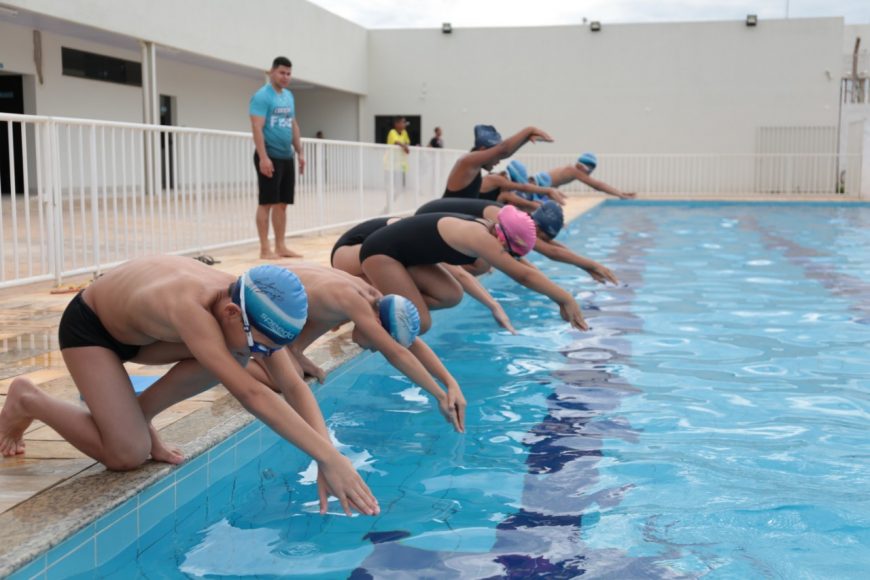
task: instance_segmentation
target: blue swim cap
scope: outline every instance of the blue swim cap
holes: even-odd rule
[[[420,320],[418,310],[412,301],[400,295],[390,294],[381,299],[378,306],[379,319],[383,326],[396,341],[406,348],[412,344],[420,331]]]
[[[545,234],[551,238],[555,238],[564,225],[564,216],[562,208],[559,204],[551,200],[543,201],[543,204],[530,215],[538,228]]]
[[[581,163],[589,168],[590,174],[597,166],[597,157],[594,153],[586,152],[581,155],[578,159],[578,162]]]
[[[476,125],[474,128],[474,134],[475,138],[474,143],[474,149],[484,148],[485,149],[490,148],[502,142],[502,137],[494,127],[490,125]]]
[[[299,335],[307,319],[308,300],[303,286],[298,277],[286,269],[271,265],[261,265],[246,271],[235,284],[231,299],[237,305],[241,306],[241,292],[244,291],[245,310],[251,325],[266,336],[271,341],[280,345],[288,344]]]
[[[507,172],[511,180],[512,181],[518,183],[528,183],[528,171],[524,164],[517,160],[513,160],[508,163]]]
[[[552,187],[552,179],[548,172],[543,171],[534,175],[535,183],[540,187]]]

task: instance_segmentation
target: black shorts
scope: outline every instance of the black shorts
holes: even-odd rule
[[[259,195],[259,205],[281,204],[293,204],[295,195],[295,166],[294,159],[275,159],[270,157],[274,167],[274,172],[271,178],[264,176],[259,169],[259,154],[254,152],[254,164],[258,179]]]
[[[81,292],[74,297],[65,310],[62,316],[59,327],[59,343],[61,351],[67,348],[97,346],[106,348],[116,353],[122,362],[135,358],[141,347],[137,345],[130,345],[122,343],[113,337],[106,329],[96,314],[84,301]]]

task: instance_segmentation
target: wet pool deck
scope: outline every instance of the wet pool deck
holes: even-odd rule
[[[173,467],[151,461],[136,471],[123,473],[110,472],[68,444],[53,430],[40,422],[34,422],[25,433],[26,453],[20,456],[0,459],[0,578],[4,576],[172,471]],[[57,328],[61,314],[74,294],[51,294],[52,284],[42,283],[0,291],[0,405],[4,402],[8,386],[15,377],[25,375],[53,396],[79,403],[79,394],[65,368],[57,344]],[[155,418],[154,423],[165,440],[180,445],[188,458],[196,457],[248,423],[253,419],[222,387],[218,386],[168,409]],[[326,335],[312,346],[309,356],[329,371],[359,353],[345,330]],[[303,254],[306,262],[328,265],[331,247],[341,231],[291,239],[287,245]],[[220,251],[214,257],[222,262],[213,266],[236,275],[260,263],[256,245]],[[604,200],[600,197],[571,198],[566,207],[566,220],[571,220]],[[149,367],[127,363],[130,375],[161,375],[168,367]],[[64,287],[88,284],[89,276],[64,280]]]

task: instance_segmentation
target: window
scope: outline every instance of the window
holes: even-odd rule
[[[141,86],[142,80],[141,63],[73,49],[62,46],[62,69],[63,75],[135,86]]]

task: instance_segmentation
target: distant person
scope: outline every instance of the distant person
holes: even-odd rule
[[[556,188],[577,180],[598,191],[623,199],[629,199],[637,197],[635,192],[624,192],[604,182],[591,177],[592,172],[596,169],[598,163],[597,156],[593,153],[586,152],[580,155],[575,163],[536,174],[535,178],[538,186]]]
[[[260,244],[260,258],[265,259],[277,259],[281,257],[303,257],[287,247],[285,242],[286,224],[286,206],[294,203],[296,174],[293,155],[298,160],[300,176],[304,173],[305,161],[298,124],[295,115],[295,103],[293,95],[287,88],[291,80],[292,64],[286,57],[280,56],[274,59],[269,74],[269,81],[252,96],[249,109],[255,146],[254,163],[258,173],[259,205],[256,215],[256,222]],[[275,250],[271,249],[268,237],[270,218],[275,233]]]
[[[441,127],[435,127],[434,132],[434,136],[429,140],[428,146],[434,148],[443,148],[442,131]]]
[[[407,129],[408,123],[405,117],[395,117],[393,127],[387,135],[387,145],[395,145],[401,149],[401,153],[393,155],[393,161],[392,166],[387,168],[394,174],[401,172],[402,180],[402,186],[406,186],[406,176],[408,169],[408,159],[411,141]],[[389,152],[385,160],[385,164],[389,164]]]
[[[325,139],[324,134],[322,130],[318,130],[316,133],[315,138],[318,139]]]

